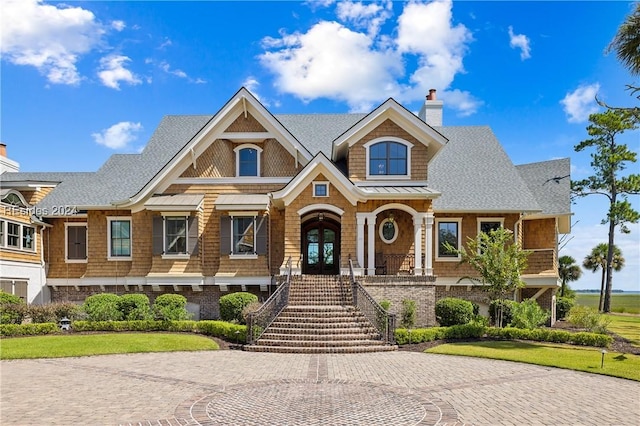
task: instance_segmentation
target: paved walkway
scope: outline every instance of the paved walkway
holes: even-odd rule
[[[101,356],[80,358],[0,361],[0,421],[2,425],[271,425],[543,425],[640,425],[640,383],[590,374],[507,362],[407,352],[342,355],[288,355],[234,351],[215,351]]]

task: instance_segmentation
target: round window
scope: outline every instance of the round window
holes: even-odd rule
[[[380,237],[382,241],[388,244],[394,242],[397,237],[398,233],[396,222],[391,219],[387,218],[381,224],[379,230]]]

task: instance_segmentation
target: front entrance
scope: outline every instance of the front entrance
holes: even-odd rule
[[[317,218],[306,222],[302,225],[302,244],[304,257],[303,261],[302,270],[302,274],[321,275],[335,275],[339,274],[340,244],[340,224],[330,219],[325,218],[321,220]]]

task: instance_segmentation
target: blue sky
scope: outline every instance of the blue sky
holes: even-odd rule
[[[590,174],[589,153],[575,153],[572,147],[586,138],[587,114],[600,110],[593,99],[596,94],[611,105],[634,105],[625,84],[638,83],[614,57],[603,52],[634,3],[618,2],[492,1],[386,2],[370,3],[321,1],[305,2],[224,2],[220,1],[176,2],[119,1],[103,2],[45,2],[34,0],[2,1],[1,140],[7,145],[9,157],[19,162],[23,171],[95,171],[114,153],[138,152],[145,144],[164,114],[214,114],[242,85],[248,88],[274,113],[367,112],[391,96],[415,112],[431,87],[445,103],[444,125],[490,125],[515,165],[571,156],[573,180]],[[599,224],[607,209],[603,197],[588,197],[573,205],[575,227],[562,252],[581,261],[595,244],[606,241],[606,227]],[[614,277],[614,288],[640,291],[640,226],[632,225],[632,233],[615,237],[626,259],[626,268]],[[599,288],[599,273],[586,272],[573,288]],[[619,139],[638,153],[640,147],[637,131]],[[637,195],[631,201],[636,209],[640,209]]]

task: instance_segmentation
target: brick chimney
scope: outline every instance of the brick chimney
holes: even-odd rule
[[[0,157],[7,157],[6,144],[0,142]]]
[[[430,89],[425,101],[418,114],[419,118],[429,125],[433,127],[438,127],[443,125],[443,101],[437,100],[436,89]]]

